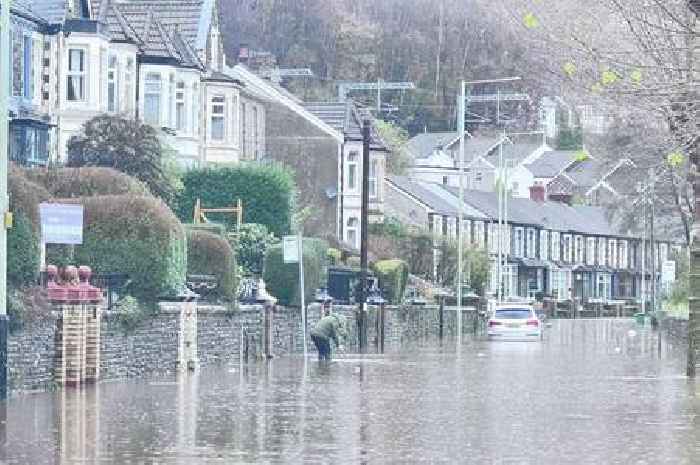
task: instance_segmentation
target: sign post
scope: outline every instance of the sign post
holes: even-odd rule
[[[46,244],[57,244],[80,245],[83,241],[83,206],[74,204],[42,203],[39,205],[41,225],[41,269],[44,270],[46,265]]]
[[[283,236],[283,253],[284,263],[299,263],[299,276],[300,298],[302,326],[303,346],[304,359],[307,355],[307,334],[306,311],[304,285],[303,260],[303,238],[301,233],[295,236]]]

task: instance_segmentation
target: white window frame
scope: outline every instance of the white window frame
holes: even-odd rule
[[[484,230],[485,226],[483,221],[474,221],[474,241],[476,245],[480,248],[484,248]]]
[[[573,263],[573,238],[571,234],[563,234],[563,253],[564,251],[563,261],[567,263]]]
[[[515,237],[514,244],[514,256],[520,258],[524,256],[525,237],[524,228],[520,227],[516,227],[514,230]]]
[[[532,228],[527,228],[527,249],[526,254],[528,258],[536,258],[536,230]]]
[[[612,268],[617,268],[617,241],[614,239],[608,239],[608,265]]]
[[[582,264],[584,263],[585,245],[584,239],[581,235],[576,235],[574,239],[575,263]]]
[[[597,277],[595,295],[599,298],[605,299],[609,299],[612,297],[611,274],[609,273],[597,273]]]
[[[618,245],[618,268],[623,269],[627,269],[628,249],[628,245],[626,240],[619,240]]]
[[[174,73],[170,73],[168,81],[168,103],[169,101],[168,110],[168,125],[171,129],[175,127],[175,95],[176,81]]]
[[[358,184],[359,166],[359,153],[356,151],[349,151],[347,159],[347,168],[346,183],[349,191],[356,192],[359,190]]]
[[[175,129],[181,133],[188,133],[187,103],[186,105],[187,90],[186,83],[182,80],[178,80],[175,87]]]
[[[209,120],[209,140],[214,143],[225,143],[227,135],[226,114],[226,97],[221,94],[215,94],[210,97]],[[214,131],[215,121],[221,125],[221,132],[220,136],[215,137]]]
[[[124,94],[125,98],[124,103],[124,107],[127,112],[132,112],[134,108],[133,102],[135,101],[133,93],[133,81],[135,62],[134,58],[130,55],[126,60],[124,72]]]
[[[561,233],[557,231],[552,231],[550,234],[551,243],[550,254],[552,261],[561,261]]]
[[[109,54],[107,58],[107,90],[106,95],[107,99],[106,106],[108,113],[118,113],[120,108],[119,102],[120,98],[119,89],[119,60],[117,54]]]
[[[489,242],[488,246],[489,252],[494,254],[498,252],[498,244],[497,223],[489,222],[487,228],[488,226],[488,236]]]
[[[546,261],[549,260],[549,247],[548,238],[549,234],[547,230],[540,230],[539,235],[539,241],[540,239],[539,248],[540,260]]]
[[[359,226],[359,222],[358,217],[352,216],[347,219],[346,225],[346,242],[352,245],[353,247],[358,248],[358,242],[360,233]],[[351,232],[353,237],[351,241]]]
[[[163,104],[162,88],[163,84],[162,79],[162,74],[158,72],[147,72],[144,77],[144,92],[143,115],[143,121],[147,124],[157,127],[162,127],[162,102]],[[157,107],[154,115],[149,114],[147,111],[147,102],[149,97],[157,97]],[[157,120],[150,120],[151,116],[157,117]]]
[[[369,199],[378,199],[378,192],[377,173],[379,169],[379,161],[375,158],[370,160],[369,173],[368,177],[369,193]]]
[[[597,240],[597,256],[598,260],[597,262],[598,266],[607,266],[607,239],[600,237]]]
[[[596,241],[596,237],[586,237],[586,265],[595,265],[596,253],[596,247],[595,249]]]
[[[88,84],[88,71],[89,67],[87,47],[70,46],[67,51],[68,55],[66,63],[66,101],[73,103],[87,102],[89,97],[88,92],[89,87]],[[72,56],[72,52],[78,52],[82,58],[82,69],[71,69]],[[73,88],[74,98],[70,98],[71,81],[76,80],[77,78],[79,85],[77,89],[79,93],[75,94],[75,88]]]

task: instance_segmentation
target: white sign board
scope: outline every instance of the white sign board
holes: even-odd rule
[[[64,244],[82,244],[83,238],[83,205],[48,203],[40,203],[41,237],[43,243]]]
[[[671,260],[667,260],[662,264],[662,268],[661,279],[662,283],[671,283],[675,282],[676,278],[676,262]]]
[[[284,263],[297,263],[299,260],[299,242],[297,236],[283,236],[283,255]]]

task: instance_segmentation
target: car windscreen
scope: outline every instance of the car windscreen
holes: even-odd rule
[[[527,319],[531,317],[531,311],[526,308],[521,309],[517,308],[510,308],[506,309],[497,309],[495,315],[495,319]]]

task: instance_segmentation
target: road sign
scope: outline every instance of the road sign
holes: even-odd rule
[[[299,260],[299,241],[297,235],[291,236],[283,236],[283,255],[284,263],[297,263]]]
[[[43,243],[62,244],[82,244],[83,238],[83,205],[50,203],[41,203],[40,208],[41,230],[42,234],[41,238]]]
[[[668,260],[663,262],[662,266],[662,270],[661,277],[662,283],[671,283],[675,282],[676,278],[676,261]]]

